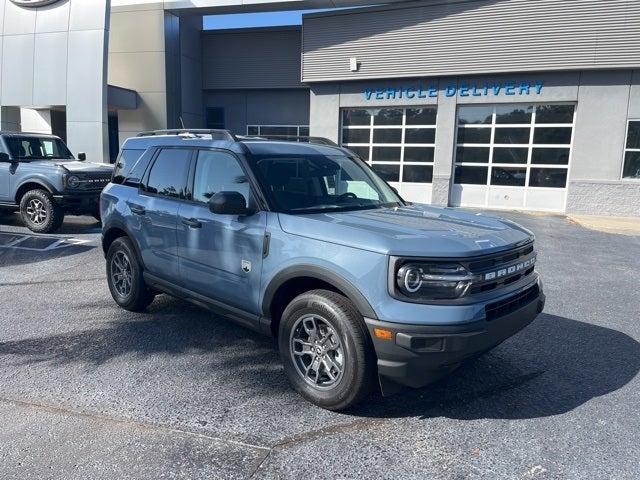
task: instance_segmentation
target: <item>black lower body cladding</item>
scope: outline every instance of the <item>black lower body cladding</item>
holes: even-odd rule
[[[545,296],[536,285],[525,291],[525,295],[520,294],[501,302],[497,305],[489,304],[485,308],[488,314],[484,320],[467,324],[446,326],[424,325],[408,325],[369,319],[365,320],[372,337],[378,359],[377,363],[382,391],[386,395],[395,393],[401,385],[418,388],[438,380],[459,366],[463,361],[489,351],[530,324],[544,308]],[[376,328],[391,331],[392,335],[390,340],[377,338],[374,332]],[[498,317],[494,312],[501,312]]]

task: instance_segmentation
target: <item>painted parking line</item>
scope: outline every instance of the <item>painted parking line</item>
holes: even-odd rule
[[[7,249],[27,251],[38,252],[44,252],[71,247],[90,244],[91,240],[76,238],[63,238],[42,236],[14,234],[0,233],[0,249]]]

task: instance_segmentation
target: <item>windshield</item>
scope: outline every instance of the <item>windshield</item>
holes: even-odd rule
[[[400,197],[363,162],[343,155],[330,156],[318,155],[263,155],[255,157],[256,173],[267,195],[278,211],[289,213],[311,213],[329,211],[343,211],[403,205]]]
[[[73,159],[72,155],[62,140],[58,138],[46,137],[13,136],[4,138],[13,159],[26,160],[56,159]]]

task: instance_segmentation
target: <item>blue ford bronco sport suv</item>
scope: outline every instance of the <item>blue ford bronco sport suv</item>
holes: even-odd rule
[[[55,231],[62,225],[65,214],[91,214],[99,220],[99,196],[102,189],[111,179],[113,167],[109,165],[84,162],[87,156],[83,153],[78,154],[79,160],[75,159],[63,141],[58,137],[52,135],[10,132],[0,132],[0,208],[11,209],[19,208],[23,223],[31,230],[38,233],[49,233]]]
[[[111,181],[100,196],[108,286],[117,305],[134,312],[145,309],[161,291],[210,309],[234,321],[277,338],[284,369],[293,387],[308,400],[330,410],[344,409],[363,399],[379,381],[383,394],[395,392],[401,385],[421,387],[453,370],[464,361],[488,351],[529,324],[543,309],[545,299],[536,269],[533,233],[509,221],[454,209],[409,204],[348,149],[314,142],[291,142],[234,136],[226,131],[155,131],[126,140]]]

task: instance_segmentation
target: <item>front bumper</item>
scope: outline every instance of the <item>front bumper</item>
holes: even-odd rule
[[[485,352],[495,347],[531,323],[544,308],[545,297],[540,284],[536,284],[521,292],[498,302],[485,305],[486,316],[483,320],[465,324],[444,326],[430,325],[407,325],[365,318],[378,358],[378,372],[383,394],[392,394],[402,385],[418,388],[437,380],[458,367],[462,361]],[[391,339],[387,340],[377,338],[374,332],[376,328],[392,331]]]
[[[93,213],[96,209],[99,203],[101,191],[91,191],[87,192],[68,192],[53,195],[54,200],[67,211],[78,213]]]

